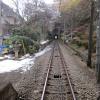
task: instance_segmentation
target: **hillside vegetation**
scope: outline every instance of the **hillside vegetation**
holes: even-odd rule
[[[61,18],[59,20],[64,28],[64,33],[63,31],[64,37],[71,33],[75,33],[73,35],[73,40],[71,40],[70,44],[78,50],[83,52],[87,52],[86,53],[87,56],[88,48],[88,38],[90,30],[90,24],[91,8],[91,1],[89,0],[63,0],[61,4],[60,11],[61,9]],[[96,26],[95,28],[96,24],[95,26],[97,18],[97,15],[98,17],[96,10],[96,5],[93,6],[95,6],[94,19],[94,26],[93,41],[93,58],[95,58],[96,46]]]

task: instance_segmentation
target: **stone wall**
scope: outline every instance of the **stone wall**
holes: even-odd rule
[[[13,87],[11,83],[7,84],[0,92],[0,100],[17,100],[18,94],[16,91]]]

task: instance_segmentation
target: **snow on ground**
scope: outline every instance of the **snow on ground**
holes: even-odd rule
[[[42,55],[51,49],[49,46],[47,47],[43,50],[35,54],[34,56],[30,56],[29,54],[26,55],[21,58],[20,57],[20,61],[14,60],[4,59],[6,60],[0,61],[0,73],[8,72],[20,69],[20,68],[24,71],[26,71],[30,69],[34,63],[35,59],[40,56]]]
[[[40,43],[41,45],[45,44],[50,40],[45,40],[47,41],[41,41]]]
[[[11,59],[13,57],[10,55],[4,55],[6,56],[2,56],[1,55],[0,60],[8,59]]]
[[[4,57],[0,57],[0,60],[6,59]]]

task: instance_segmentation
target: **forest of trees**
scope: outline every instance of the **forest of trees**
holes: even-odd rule
[[[21,25],[18,25],[11,29],[13,34],[9,40],[6,40],[5,43],[11,43],[11,39],[13,38],[12,42],[17,40],[16,37],[18,38],[19,37],[21,38],[21,42],[20,39],[18,42],[23,45],[25,45],[26,49],[26,50],[24,48],[23,51],[31,51],[31,50],[27,50],[28,47],[26,47],[27,45],[25,41],[26,38],[26,41],[31,40],[33,41],[33,43],[29,42],[31,45],[28,46],[32,47],[33,44],[39,44],[41,40],[45,40],[47,37],[48,33],[50,33],[55,25],[54,26],[55,22],[62,24],[60,25],[63,31],[61,33],[65,35],[74,32],[76,32],[76,36],[78,37],[78,40],[73,42],[79,45],[78,46],[84,45],[84,49],[88,49],[88,39],[90,23],[91,9],[91,0],[55,0],[54,4],[53,5],[49,5],[44,2],[45,1],[37,0],[27,0],[23,1],[19,0],[12,0],[15,6],[15,9],[16,13],[20,15],[22,19]],[[96,20],[98,16],[95,8],[94,21],[94,25],[96,22]],[[94,28],[94,49],[95,47],[96,38],[95,31],[95,26]],[[20,8],[20,4],[21,6],[23,8]],[[84,32],[82,29],[82,28],[85,30]],[[81,38],[85,37],[85,39],[83,39]],[[22,43],[22,39],[23,37],[23,41]],[[6,41],[8,41],[10,42],[6,42]],[[96,6],[95,4],[94,6]],[[31,49],[33,50],[35,49]],[[30,39],[27,39],[28,38]],[[95,50],[94,51],[95,53]]]
[[[90,61],[91,52],[92,54],[92,58],[95,62],[96,58],[96,29],[98,17],[97,6],[96,2],[92,0],[57,0],[55,1],[57,5],[56,5],[60,13],[59,16],[58,20],[62,27],[63,27],[62,38],[65,41],[70,40],[70,46],[71,45],[80,52],[84,52],[82,53],[87,56],[86,57],[85,59],[89,59]],[[69,38],[70,35],[70,39]],[[92,42],[92,46],[91,44]]]
[[[14,9],[16,13],[20,16],[21,20],[21,23],[18,25],[13,26],[12,29],[11,28],[13,35],[12,33],[11,37],[5,40],[4,39],[4,44],[9,45],[15,45],[20,44],[23,49],[19,50],[22,54],[30,53],[34,53],[35,52],[39,49],[39,45],[41,40],[46,40],[48,35],[48,32],[50,32],[52,27],[52,23],[51,25],[53,19],[54,19],[56,15],[56,11],[54,9],[51,5],[47,5],[44,1],[38,0],[24,0],[26,1],[18,0],[12,0],[14,5],[15,5],[15,9]]]

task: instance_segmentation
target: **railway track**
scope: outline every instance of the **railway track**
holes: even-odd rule
[[[64,58],[59,45],[58,42],[55,42],[54,45],[50,59],[49,66],[48,65],[48,70],[47,72],[45,81],[42,93],[41,100],[77,100],[76,95],[75,88],[74,90],[74,85],[71,81],[71,79],[69,73],[67,69],[67,66],[64,60]]]

